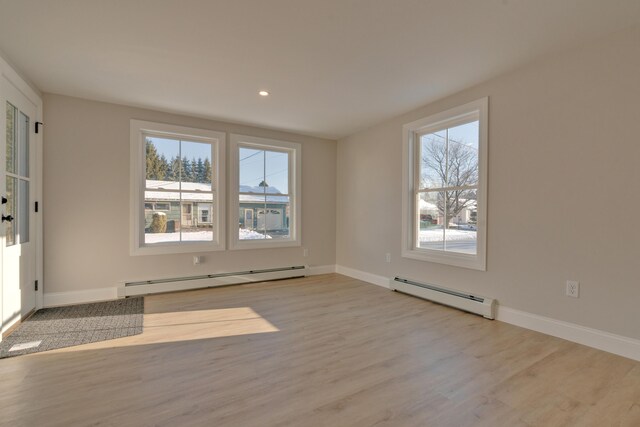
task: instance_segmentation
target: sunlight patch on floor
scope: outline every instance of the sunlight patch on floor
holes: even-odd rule
[[[237,307],[232,308],[156,313],[144,313],[144,329],[142,334],[128,337],[59,349],[54,352],[67,352],[96,349],[123,347],[137,345],[164,343],[217,338],[252,334],[278,332],[276,327],[249,307]]]

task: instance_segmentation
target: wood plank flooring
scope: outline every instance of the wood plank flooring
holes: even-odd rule
[[[142,335],[43,353],[0,360],[0,425],[31,426],[312,426],[640,426],[640,363],[634,361],[496,321],[488,320],[331,273],[307,278],[151,296],[145,299],[145,328]]]

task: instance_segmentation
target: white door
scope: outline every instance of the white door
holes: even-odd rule
[[[30,313],[36,306],[36,292],[35,288],[36,270],[36,223],[35,218],[36,170],[35,124],[37,116],[37,107],[8,80],[3,75],[0,101],[2,130],[2,136],[0,146],[0,194],[3,200],[0,209],[2,217],[0,228],[2,239],[1,247],[2,253],[2,323],[4,331],[17,321]]]

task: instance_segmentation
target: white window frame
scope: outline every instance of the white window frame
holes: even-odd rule
[[[225,156],[226,134],[222,132],[131,119],[130,124],[130,218],[130,255],[145,255],[187,253],[225,250],[225,188]],[[146,156],[145,147],[145,135],[149,135],[170,138],[176,138],[212,144],[212,159],[211,164],[213,189],[214,193],[212,214],[216,221],[212,222],[215,239],[210,242],[176,242],[158,243],[150,245],[144,243],[144,218],[145,160]]]
[[[233,134],[230,137],[230,193],[228,230],[230,249],[234,250],[290,247],[301,246],[301,155],[301,144],[277,140]],[[238,229],[238,218],[240,206],[239,197],[239,151],[240,147],[262,150],[289,152],[289,190],[290,214],[289,227],[290,239],[271,239],[239,240]]]
[[[403,232],[401,257],[485,271],[486,267],[487,189],[488,131],[488,113],[489,99],[486,97],[427,117],[404,125],[403,130],[403,183],[402,206],[403,210],[402,233]],[[477,197],[477,254],[468,254],[416,247],[417,226],[419,228],[419,214],[416,204],[417,200],[418,180],[416,176],[420,171],[418,154],[421,135],[433,132],[467,122],[474,114],[479,121],[479,138],[478,165],[479,169]]]

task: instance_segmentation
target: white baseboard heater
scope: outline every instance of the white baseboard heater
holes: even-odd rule
[[[490,319],[494,319],[495,300],[490,298],[470,294],[437,286],[430,284],[426,284],[398,277],[394,277],[390,282],[390,287],[392,290],[415,296],[441,304],[460,309],[469,312],[481,315],[486,318]]]
[[[121,282],[118,287],[118,297],[120,298],[157,293],[169,292],[214,287],[282,279],[290,278],[303,277],[308,275],[308,266],[292,266],[287,267],[236,272],[222,273],[194,276],[127,282]]]

